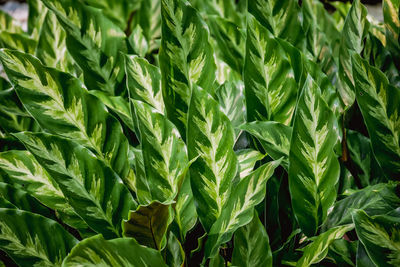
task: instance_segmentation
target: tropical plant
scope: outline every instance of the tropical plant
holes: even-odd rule
[[[323,3],[316,0],[130,0],[29,0],[28,30],[24,31],[7,13],[0,11],[0,61],[5,74],[0,80],[0,266],[229,266],[400,266],[400,0],[383,0],[384,22],[375,21],[359,1]]]

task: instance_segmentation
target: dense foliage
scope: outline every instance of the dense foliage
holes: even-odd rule
[[[29,5],[29,24],[26,32],[5,13],[0,11],[0,60],[6,74],[0,81],[0,253],[3,264],[25,266],[198,266],[311,266],[400,266],[400,42],[400,0],[383,0],[384,23],[373,20],[359,0],[348,3],[334,2],[325,6],[317,0],[207,0],[30,0]]]

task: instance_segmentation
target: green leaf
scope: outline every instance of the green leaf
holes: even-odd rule
[[[398,67],[400,63],[400,44],[399,40],[400,30],[400,0],[383,0],[383,13],[384,19],[386,40],[388,49],[389,49],[395,58],[395,64],[396,62]]]
[[[292,67],[292,62],[301,61],[301,56],[299,52],[286,51],[285,47],[275,39],[271,35],[266,29],[253,18],[249,18],[247,29],[246,54],[243,77],[244,77],[247,113],[247,122],[258,120],[272,120],[283,123],[287,125],[290,123],[296,103],[296,99],[298,87],[296,79],[298,75]]]
[[[143,34],[145,37],[149,46],[150,51],[159,48],[159,40],[161,37],[161,0],[148,0],[146,1],[140,1],[140,7],[134,17],[133,20],[134,25],[139,26],[143,30]]]
[[[213,94],[216,68],[213,55],[213,50],[209,42],[209,34],[207,26],[198,13],[186,0],[161,0],[162,28],[162,37],[159,58],[162,77],[162,84],[163,96],[166,108],[166,113],[169,119],[176,125],[184,139],[186,134],[187,115],[190,98],[193,87],[196,84]]]
[[[290,144],[292,133],[292,128],[283,124],[277,122],[271,121],[265,122],[257,121],[255,122],[251,122],[240,126],[240,128],[246,131],[255,137],[261,144],[264,150],[275,160],[283,157],[282,162],[282,166],[288,171],[289,165],[289,156]]]
[[[155,249],[160,250],[165,246],[166,242],[166,233],[168,226],[172,220],[170,212],[170,206],[162,204],[157,202],[153,202],[147,206],[139,206],[135,211],[131,211],[128,220],[123,221],[123,232],[125,237],[132,237],[136,240],[141,244]]]
[[[304,267],[319,263],[323,259],[325,258],[328,252],[329,246],[336,240],[341,238],[346,232],[351,231],[354,227],[353,223],[349,225],[340,226],[332,228],[325,232],[317,236],[315,240],[310,244],[305,247],[303,255],[297,263],[296,267]]]
[[[66,42],[68,50],[76,62],[83,71],[85,84],[89,90],[101,90],[111,94],[115,94],[119,92],[119,86],[123,86],[124,69],[122,53],[127,52],[126,36],[122,30],[105,17],[101,10],[87,6],[78,1],[68,0],[58,1],[42,0],[45,5],[55,14],[67,34],[67,38]]]
[[[20,33],[20,34],[24,33],[24,32],[21,27],[8,13],[2,10],[0,10],[0,31],[6,31],[14,33]]]
[[[325,220],[328,210],[334,202],[336,198],[336,193],[335,186],[339,178],[340,166],[335,154],[333,150],[338,140],[338,127],[336,119],[333,113],[322,98],[320,90],[309,75],[306,81],[298,102],[294,120],[293,133],[291,141],[289,157],[289,185],[293,209],[297,220],[301,228],[307,236],[315,235],[318,226]]]
[[[232,183],[236,177],[238,172],[238,163],[237,158],[233,150],[234,142],[234,132],[231,123],[224,113],[220,109],[218,103],[204,90],[195,86],[193,89],[188,118],[188,138],[187,143],[189,159],[192,160],[197,158],[190,167],[190,172],[191,186],[195,200],[197,210],[200,220],[207,232],[208,232],[215,221],[220,215],[229,195]]]
[[[283,39],[300,48],[304,46],[304,34],[302,29],[300,20],[302,15],[297,1],[293,0],[253,0],[248,2],[248,10],[264,27],[276,37]]]
[[[183,249],[176,236],[171,232],[169,234],[168,241],[166,249],[166,263],[168,266],[175,267],[180,267],[184,265],[185,257],[185,253]]]
[[[256,163],[256,162],[261,160],[266,156],[262,154],[259,151],[251,149],[244,149],[242,150],[236,151],[236,155],[239,163],[240,174],[239,174],[241,179],[245,177],[250,174],[253,170]]]
[[[55,181],[50,176],[44,168],[38,162],[30,152],[26,151],[8,151],[0,153],[0,168],[8,174],[11,183],[20,185],[31,195],[37,199],[46,206],[59,212],[67,214],[70,216],[77,216],[72,208],[67,202],[63,193]]]
[[[27,0],[29,8],[28,9],[28,32],[31,36],[33,39],[38,40],[39,39],[40,31],[42,25],[47,14],[48,10],[41,0]]]
[[[40,202],[25,191],[23,187],[16,185],[15,186],[6,183],[0,182],[0,207],[5,208],[18,209],[34,213],[39,214],[45,217],[52,218],[54,217],[49,209],[42,205]]]
[[[175,221],[179,227],[180,233],[180,240],[185,240],[186,235],[188,231],[192,229],[195,225],[197,221],[197,217],[196,208],[192,191],[190,181],[189,175],[186,175],[177,197],[175,207],[174,205],[175,213]]]
[[[66,73],[44,66],[33,56],[10,50],[0,50],[0,59],[24,106],[43,128],[54,134],[58,134],[71,138],[95,151],[97,155],[111,166],[124,179],[129,169],[127,158],[128,148],[128,142],[118,121],[108,113],[103,104],[94,96],[90,95],[78,79]]]
[[[345,106],[349,107],[355,102],[355,87],[352,66],[352,60],[351,58],[352,54],[360,54],[364,46],[363,42],[369,27],[369,24],[367,18],[367,10],[360,2],[360,0],[355,0],[352,5],[346,17],[342,33],[339,55],[339,86],[338,91]]]
[[[146,59],[136,56],[125,56],[125,64],[127,80],[127,86],[129,93],[130,98],[144,102],[150,105],[154,108],[159,112],[163,114],[165,113],[165,107],[164,102],[162,97],[161,82],[161,76],[159,68],[149,63]]]
[[[246,111],[244,91],[244,86],[242,81],[233,79],[230,79],[223,84],[217,88],[216,93],[217,98],[220,106],[225,115],[230,119],[232,125],[235,129],[235,136],[236,141],[239,137],[241,132],[237,127],[246,122]]]
[[[272,267],[272,256],[268,235],[263,225],[259,219],[257,214],[255,211],[252,221],[246,225],[238,229],[235,234],[234,241],[234,248],[232,258],[232,266],[241,266],[245,267],[260,266]]]
[[[267,163],[251,173],[246,177],[241,180],[238,184],[234,186],[227,202],[223,207],[221,214],[211,228],[209,232],[207,241],[205,247],[205,258],[211,257],[215,256],[220,245],[230,240],[237,229],[249,223],[253,219],[254,211],[254,207],[260,203],[264,199],[266,191],[266,184],[270,177],[272,176],[275,169],[280,164],[280,160]]]
[[[135,54],[140,55],[138,56],[143,57],[148,53],[149,49],[149,45],[147,40],[142,31],[142,28],[138,24],[133,30],[131,34],[128,39],[129,44],[134,53]]]
[[[390,85],[387,79],[381,71],[369,65],[367,61],[363,60],[360,56],[356,55],[353,58],[353,72],[355,80],[357,92],[357,102],[359,106],[369,133],[373,150],[377,160],[388,178],[395,179],[400,179],[400,105],[398,105],[400,98],[400,89]]]
[[[388,216],[380,216],[370,217],[362,210],[355,210],[353,213],[353,219],[358,238],[365,247],[367,253],[376,266],[399,266],[400,262],[400,232],[399,228],[400,224],[399,216],[394,217]]]
[[[27,53],[34,54],[37,44],[37,42],[26,35],[25,34],[8,32],[9,31],[0,31],[0,47],[2,48],[6,48],[16,50]]]
[[[348,224],[352,222],[351,211],[353,209],[361,209],[370,215],[384,214],[394,209],[400,205],[400,197],[396,194],[398,185],[396,184],[384,184],[383,183],[364,188],[339,201],[336,202],[326,221],[323,226],[323,228],[328,229],[340,225]]]
[[[47,15],[46,15],[42,25],[41,24],[42,29],[40,33],[36,50],[36,55],[41,62],[48,67],[53,67],[65,72],[73,73],[74,68],[73,64],[73,60],[68,51],[66,45],[66,34],[65,32],[59,23],[55,15],[51,12],[47,12]]]
[[[127,216],[130,209],[135,208],[136,204],[127,188],[123,184],[118,176],[89,150],[73,141],[52,135],[35,133],[35,134],[26,132],[14,134],[27,148],[35,157],[37,161],[41,164],[56,182],[75,211],[92,229],[108,238],[121,236],[121,222]]]
[[[242,74],[245,52],[245,36],[236,24],[226,19],[216,16],[208,16],[208,24],[210,27],[211,33],[213,34],[216,41],[216,45],[221,58],[234,70],[239,74]]]
[[[159,113],[149,105],[140,101],[132,100],[139,127],[144,166],[146,175],[145,177],[138,176],[137,179],[146,179],[136,186],[145,185],[145,188],[136,188],[140,191],[147,191],[151,201],[155,200],[164,203],[171,203],[175,198],[178,192],[179,187],[186,173],[188,162],[185,144],[181,138],[177,129],[165,116]],[[149,201],[138,194],[138,197],[141,204],[149,204]]]
[[[150,248],[142,246],[133,238],[121,238],[110,240],[106,240],[100,235],[98,235],[93,237],[86,239],[78,244],[65,259],[63,263],[63,267],[93,266],[103,266],[118,267],[122,266],[131,267],[143,266],[144,265],[154,267],[152,266],[166,267],[161,255],[160,252]]]
[[[20,266],[61,266],[62,261],[78,242],[75,238],[71,235],[60,225],[54,221],[41,216],[26,211],[0,208],[0,248],[6,252]]]

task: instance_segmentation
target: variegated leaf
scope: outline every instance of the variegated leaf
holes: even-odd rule
[[[145,57],[146,55],[149,51],[149,45],[147,40],[143,33],[142,28],[138,24],[133,30],[129,37],[128,38],[129,45],[130,47],[133,51],[133,53],[141,57]]]
[[[326,218],[327,212],[336,199],[336,193],[335,186],[339,178],[340,169],[338,160],[333,150],[338,140],[338,135],[337,131],[338,127],[336,119],[333,113],[322,98],[320,90],[309,75],[306,81],[298,102],[294,120],[293,133],[291,141],[289,157],[289,185],[293,209],[297,220],[301,228],[307,236],[315,235],[318,227]]]
[[[247,27],[246,56],[243,76],[244,76],[245,89],[247,113],[247,119],[249,122],[257,120],[273,120],[288,125],[291,121],[296,103],[296,99],[298,88],[297,80],[300,76],[294,70],[292,64],[301,61],[301,54],[297,51],[294,53],[287,51],[285,47],[277,40],[273,38],[269,32],[259,23],[254,18],[250,18]]]
[[[389,84],[387,79],[380,70],[369,65],[369,63],[356,54],[353,58],[353,71],[356,87],[356,98],[362,114],[370,136],[373,152],[387,177],[393,179],[400,179],[400,107],[399,103],[400,99],[400,89]]]
[[[109,240],[105,240],[100,234],[91,238],[86,239],[78,244],[65,259],[63,263],[63,267],[94,266],[101,266],[118,267],[122,266],[126,267],[149,266],[166,267],[160,252],[150,248],[140,245],[134,238],[121,238]]]
[[[321,234],[310,244],[305,247],[303,255],[297,263],[295,267],[306,267],[319,263],[322,259],[326,257],[330,245],[336,240],[341,238],[346,232],[350,231],[354,228],[353,224],[348,225],[340,226],[332,228],[325,232]]]
[[[352,215],[357,235],[360,241],[364,246],[368,256],[376,266],[392,267],[399,266],[400,262],[400,238],[399,240],[400,232],[400,210],[396,209],[393,214],[379,215],[372,217],[368,216],[363,210],[357,210],[353,211]]]
[[[8,209],[0,208],[0,248],[6,252],[18,265],[23,267],[36,266],[61,266],[63,260],[79,241],[70,234],[60,225],[56,222],[42,216],[25,211],[13,209]]]
[[[172,220],[171,209],[170,205],[165,205],[157,202],[153,202],[146,206],[140,206],[134,211],[130,211],[128,219],[123,222],[123,233],[125,237],[132,237],[142,245],[156,249],[161,250],[165,247],[166,243],[166,235],[167,229]]]
[[[242,81],[236,78],[230,78],[216,90],[216,94],[219,104],[221,108],[225,114],[230,120],[235,130],[235,139],[237,140],[241,132],[237,127],[242,124],[246,121],[246,112],[244,90],[244,85]]]
[[[122,231],[121,226],[121,222],[128,214],[129,210],[134,209],[136,204],[127,188],[123,184],[117,174],[104,164],[104,162],[96,158],[92,152],[86,148],[70,140],[47,134],[35,134],[26,132],[14,134],[27,148],[35,157],[38,162],[42,165],[55,181],[58,185],[66,198],[75,211],[92,229],[108,238],[121,236]]]
[[[171,232],[169,232],[168,241],[166,249],[166,258],[165,263],[169,266],[177,267],[184,266],[185,258],[185,253],[179,241],[175,235]]]
[[[123,83],[124,72],[123,59],[121,52],[127,52],[126,36],[122,30],[105,17],[101,10],[84,5],[81,1],[65,0],[59,1],[41,0],[56,16],[67,34],[67,38],[66,42],[68,50],[76,62],[83,71],[85,84],[89,90],[100,90],[108,92],[110,94],[118,94],[125,85]]]
[[[162,37],[159,58],[162,77],[162,84],[163,96],[166,108],[166,113],[169,119],[176,125],[184,139],[186,134],[187,115],[190,98],[193,86],[196,84],[213,94],[216,68],[213,54],[213,50],[209,42],[209,32],[206,25],[196,10],[185,0],[161,0],[162,28]]]
[[[282,166],[288,171],[289,165],[289,155],[290,145],[292,133],[292,128],[283,124],[276,122],[272,121],[266,122],[257,121],[255,122],[251,122],[240,126],[240,128],[246,131],[255,137],[261,144],[263,149],[275,160],[283,157],[282,162]]]
[[[262,159],[266,156],[262,154],[259,151],[251,149],[244,149],[236,151],[236,155],[238,160],[240,173],[240,178],[242,179],[247,176],[252,172],[257,161],[263,160]]]
[[[0,31],[0,48],[6,48],[16,50],[27,53],[34,54],[37,45],[37,41],[31,38],[24,34],[18,33],[14,33],[6,31]]]
[[[221,214],[212,226],[208,236],[205,248],[205,256],[206,258],[215,256],[220,245],[230,240],[236,230],[250,222],[253,218],[254,212],[254,207],[264,199],[266,191],[266,184],[268,180],[273,174],[275,168],[279,166],[280,160],[267,163],[251,173],[240,181],[237,185],[235,185],[228,200],[224,206]]]
[[[65,32],[59,23],[53,12],[48,12],[43,22],[41,32],[39,36],[38,43],[36,50],[36,56],[40,59],[42,63],[48,67],[56,68],[62,71],[70,73],[74,73],[74,64],[73,60],[68,51],[66,45],[66,34]]]
[[[30,55],[10,50],[0,50],[0,59],[9,78],[17,91],[18,95],[25,107],[44,129],[53,133],[62,135],[71,138],[95,151],[97,155],[113,168],[124,179],[129,171],[127,158],[128,150],[128,142],[118,121],[108,113],[104,105],[95,97],[89,93],[78,79],[66,73],[42,65],[39,60]]]
[[[24,33],[23,29],[21,27],[9,14],[2,10],[0,10],[0,31],[6,31],[14,33],[20,33],[20,34]]]
[[[159,113],[149,105],[140,101],[132,100],[133,105],[137,119],[140,132],[142,153],[146,176],[142,177],[138,176],[137,179],[146,179],[136,185],[146,185],[146,189],[137,187],[138,193],[145,190],[149,193],[151,200],[157,201],[163,203],[171,203],[176,197],[179,188],[187,171],[188,162],[186,148],[185,144],[181,138],[179,133],[175,126],[163,115]],[[142,198],[139,194],[138,197],[141,204],[149,204],[147,201],[143,203]]]
[[[385,28],[385,31],[387,46],[393,55],[394,61],[398,69],[400,65],[400,43],[399,39],[400,33],[400,0],[383,0],[383,12]]]
[[[347,108],[353,104],[355,100],[355,87],[352,68],[352,62],[351,58],[352,54],[360,54],[364,47],[363,43],[365,36],[368,31],[369,25],[367,18],[367,10],[360,2],[360,0],[354,0],[345,21],[342,33],[339,55],[339,86],[338,90],[340,94],[342,101]]]
[[[197,210],[200,220],[207,232],[208,232],[215,221],[221,214],[223,207],[228,199],[231,190],[231,186],[238,173],[238,163],[237,158],[233,150],[234,142],[234,132],[231,123],[224,113],[220,109],[218,103],[204,90],[198,87],[193,88],[188,117],[188,139],[187,143],[189,158],[190,160],[197,158],[190,167],[190,172],[191,186],[195,200]]]
[[[269,243],[269,238],[264,226],[258,217],[258,215],[255,211],[252,221],[246,225],[240,228],[235,232],[234,241],[234,248],[232,258],[232,265],[246,267],[259,266],[272,267],[273,262],[271,249]]]
[[[149,63],[146,59],[136,56],[125,56],[125,63],[127,82],[127,86],[129,93],[130,98],[142,101],[150,105],[154,108],[159,112],[163,114],[165,113],[165,109],[164,102],[162,97],[161,82],[161,76],[159,68]]]
[[[47,8],[41,0],[27,0],[28,4],[28,33],[33,39],[37,40],[39,39],[40,31],[42,25],[47,14],[48,10]]]

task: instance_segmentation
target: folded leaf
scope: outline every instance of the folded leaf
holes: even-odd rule
[[[236,155],[239,163],[240,175],[240,179],[244,178],[252,172],[257,161],[262,160],[265,156],[256,150],[250,149],[242,149],[244,150],[240,150],[236,151]]]
[[[205,258],[211,257],[215,256],[220,245],[230,240],[237,229],[247,224],[253,219],[254,211],[254,207],[260,203],[264,199],[266,191],[266,184],[269,178],[272,176],[275,169],[280,164],[280,160],[267,163],[251,173],[240,181],[232,190],[232,192],[228,200],[224,206],[221,214],[211,228],[209,232],[205,248]]]
[[[237,158],[233,150],[234,142],[234,132],[231,123],[224,113],[220,109],[218,103],[204,90],[195,86],[192,95],[188,117],[188,139],[187,143],[189,159],[191,160],[197,158],[190,167],[190,172],[191,186],[195,200],[197,210],[200,220],[207,232],[208,232],[215,221],[220,215],[230,193],[232,183],[237,176],[238,168],[238,163]]]
[[[76,62],[83,71],[85,84],[89,90],[101,90],[113,94],[118,93],[123,79],[124,73],[123,58],[120,52],[127,52],[126,36],[122,30],[108,19],[99,9],[87,6],[81,3],[81,1],[65,0],[59,1],[41,0],[57,17],[67,35],[66,43],[69,51]]]
[[[70,140],[47,134],[35,134],[26,132],[14,134],[27,148],[35,157],[37,161],[41,164],[56,182],[75,211],[92,229],[108,238],[121,236],[121,222],[136,205],[130,193],[116,174],[100,160],[88,149]]]
[[[386,216],[381,216],[369,217],[363,210],[355,210],[352,215],[357,234],[367,253],[376,266],[399,266],[400,262],[400,241],[399,237],[400,235],[399,224],[400,226],[399,214],[396,214],[396,217]]]
[[[170,233],[168,239],[168,241],[166,253],[166,263],[168,266],[179,267],[184,265],[185,257],[185,253],[183,249],[176,236],[171,232]]]
[[[0,50],[0,59],[4,66],[6,72],[17,91],[18,95],[25,107],[38,122],[41,127],[53,133],[58,134],[71,138],[95,151],[97,155],[113,168],[124,179],[130,169],[127,161],[128,142],[118,121],[108,113],[103,104],[95,97],[90,95],[78,79],[66,73],[44,66],[33,56],[15,51],[7,50]]]
[[[169,225],[171,221],[170,206],[162,204],[157,202],[154,202],[147,206],[139,206],[136,211],[131,211],[128,220],[123,221],[123,232],[125,237],[132,237],[136,240],[141,244],[155,249],[160,250],[165,246],[166,242],[166,232]]]
[[[296,77],[298,76],[292,66],[292,62],[301,61],[301,56],[299,52],[291,54],[287,52],[283,46],[275,39],[271,35],[264,27],[253,18],[249,18],[247,29],[246,54],[243,77],[244,77],[246,101],[247,113],[247,119],[249,122],[257,120],[272,120],[283,123],[287,125],[290,123],[295,106],[298,87]]]
[[[238,229],[235,234],[234,241],[234,248],[232,258],[232,266],[241,266],[246,267],[259,266],[272,267],[272,256],[268,235],[256,212],[255,211],[252,221],[246,225]]]
[[[110,240],[106,240],[100,235],[98,235],[93,237],[86,239],[78,244],[65,259],[63,263],[63,267],[94,266],[104,266],[117,267],[121,266],[128,267],[134,267],[146,265],[149,266],[153,266],[166,267],[160,252],[150,248],[139,245],[135,239],[131,238],[121,238]]]
[[[246,131],[255,137],[261,144],[263,148],[274,160],[278,160],[279,158],[283,157],[282,161],[282,165],[287,171],[289,167],[289,156],[290,142],[292,134],[292,128],[283,124],[276,122],[272,121],[266,122],[257,121],[255,122],[251,122],[240,126],[240,128]]]
[[[373,150],[377,160],[388,178],[400,180],[400,105],[398,104],[400,100],[400,89],[390,85],[387,79],[381,71],[369,65],[369,63],[356,55],[353,58],[353,72],[355,80],[357,92],[357,102],[359,106],[369,133]]]
[[[186,135],[187,113],[193,85],[196,84],[213,94],[213,84],[215,80],[215,76],[216,68],[213,55],[213,50],[209,42],[209,33],[206,25],[196,10],[185,0],[161,0],[162,28],[162,37],[159,58],[162,77],[162,84],[163,96],[166,108],[166,113],[169,119],[176,125],[184,139]]]
[[[35,214],[21,210],[7,209],[0,208],[0,248],[6,252],[19,266],[60,266],[63,260],[71,250],[78,242],[78,241],[61,226],[57,222]]]
[[[335,239],[340,239],[346,232],[351,231],[354,227],[353,223],[349,225],[340,226],[332,228],[316,237],[311,244],[307,245],[304,249],[303,255],[297,263],[295,267],[307,267],[318,263],[325,258],[328,252],[329,247]]]
[[[297,220],[301,228],[307,236],[315,235],[318,227],[326,218],[327,212],[336,199],[336,193],[335,186],[339,178],[340,166],[333,150],[338,140],[337,123],[335,116],[321,97],[321,91],[309,75],[306,81],[298,102],[294,120],[293,132],[291,141],[289,157],[289,185],[293,209]]]

